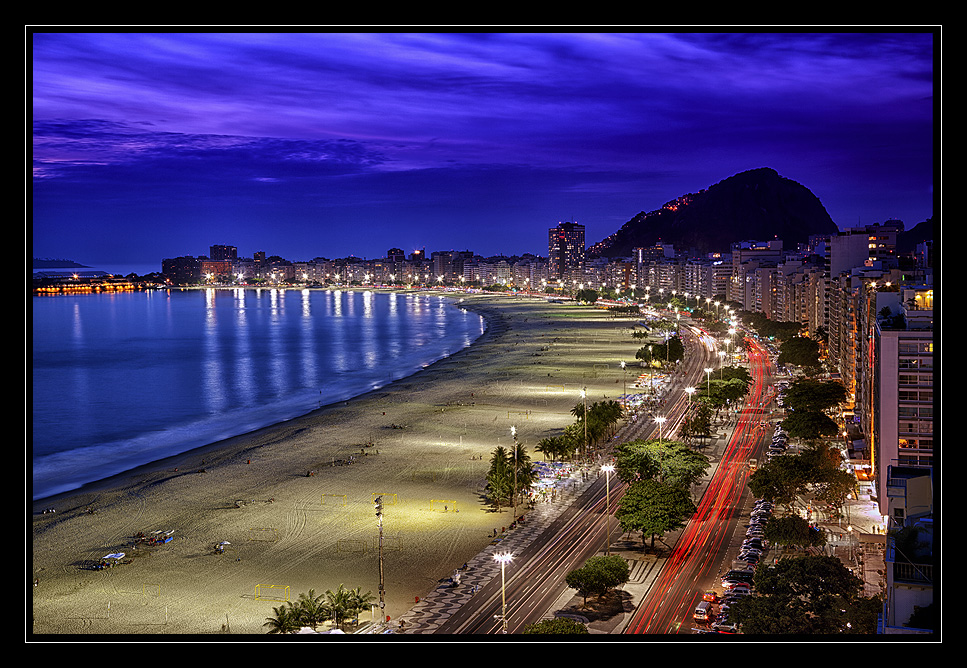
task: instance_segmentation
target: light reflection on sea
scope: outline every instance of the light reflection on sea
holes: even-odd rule
[[[43,498],[190,449],[306,414],[321,405],[348,399],[409,375],[473,342],[486,328],[481,316],[453,306],[451,300],[429,295],[403,295],[346,290],[283,290],[251,288],[44,296],[33,298],[33,498]]]

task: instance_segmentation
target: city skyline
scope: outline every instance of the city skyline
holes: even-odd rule
[[[33,162],[32,241],[34,257],[64,257],[86,264],[160,262],[161,258],[204,254],[211,244],[233,244],[244,257],[258,250],[295,260],[344,256],[382,257],[387,249],[468,250],[484,255],[547,254],[547,230],[562,221],[584,224],[588,246],[611,234],[636,214],[749,169],[769,167],[812,190],[841,228],[899,218],[911,227],[933,215],[933,64],[935,35],[929,32],[863,33],[474,33],[71,33],[38,31],[28,34],[32,50]]]

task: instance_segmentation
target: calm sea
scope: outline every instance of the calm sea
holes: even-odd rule
[[[433,295],[409,295],[352,291],[246,289],[182,290],[33,297],[33,499],[47,497],[168,456],[308,413],[319,406],[354,397],[416,372],[435,361],[471,344],[486,328],[482,317],[453,305],[455,300]]]

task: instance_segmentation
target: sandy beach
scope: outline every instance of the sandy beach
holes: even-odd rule
[[[605,310],[517,296],[449,295],[488,318],[487,332],[472,346],[416,374],[354,400],[319,409],[312,414],[155,463],[70,493],[33,502],[26,633],[33,640],[114,636],[224,634],[265,635],[264,621],[283,600],[345,586],[378,595],[379,573],[374,496],[383,495],[385,614],[394,620],[490,543],[492,532],[511,523],[511,511],[495,512],[484,500],[485,477],[493,447],[512,445],[511,426],[535,461],[537,440],[557,433],[574,419],[569,412],[586,386],[589,402],[619,397],[624,383],[619,361],[633,362],[637,344],[629,335],[634,320],[611,318]],[[133,537],[171,531],[171,541],[152,545]],[[126,555],[113,567],[98,571],[92,567],[112,552]],[[627,380],[634,380],[634,367],[628,367]],[[214,547],[225,540],[224,554]]]

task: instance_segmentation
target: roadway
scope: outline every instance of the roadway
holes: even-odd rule
[[[627,634],[673,634],[694,632],[697,625],[692,622],[691,614],[704,591],[711,589],[721,593],[720,576],[729,569],[743,538],[750,504],[746,484],[749,473],[748,461],[752,456],[760,459],[767,427],[764,423],[764,408],[771,402],[768,352],[752,340],[746,340],[753,383],[745,407],[738,413],[732,436],[717,464],[695,514],[680,535],[657,578],[646,594],[623,631]]]
[[[588,558],[603,553],[609,524],[613,535],[622,533],[616,519],[609,519],[624,493],[624,486],[613,478],[608,495],[606,477],[599,476],[535,538],[522,548],[504,568],[504,572],[483,583],[473,596],[451,611],[434,632],[450,634],[492,634],[504,632],[503,610],[506,600],[506,632],[521,633],[524,627],[541,620],[568,589],[564,579],[567,573],[583,565]],[[683,388],[704,381],[704,369],[710,365],[714,347],[695,330],[683,328],[692,345],[682,369],[673,378],[664,395],[666,399],[659,412],[666,420],[661,433],[672,434],[684,416],[689,402]],[[618,441],[653,438],[658,434],[657,412],[626,423],[617,436]],[[610,509],[605,513],[606,499],[610,499]]]

